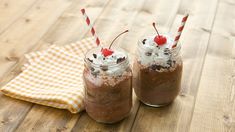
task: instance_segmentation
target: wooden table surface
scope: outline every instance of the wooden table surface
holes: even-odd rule
[[[107,125],[96,123],[84,112],[77,114],[72,114],[66,110],[62,110],[34,104],[10,98],[5,96],[0,93],[0,132],[23,131],[40,131],[44,132],[49,131],[84,131],[88,132],[97,131],[117,131],[124,132],[128,131],[139,132],[173,131],[182,132],[222,132],[235,131],[235,27],[235,0],[139,0],[0,0],[0,74],[1,86],[5,84],[20,73],[20,68],[25,61],[23,55],[30,52],[45,49],[52,44],[63,45],[91,36],[80,12],[81,7],[86,8],[88,14],[92,20],[99,35],[102,40],[112,40],[117,34],[126,29],[131,29],[129,33],[120,38],[116,44],[125,49],[132,55],[133,55],[139,37],[149,32],[154,32],[151,24],[153,21],[157,22],[158,27],[161,32],[168,32],[175,33],[185,11],[190,11],[190,16],[181,39],[184,68],[182,86],[182,91],[172,105],[162,108],[152,108],[144,105],[134,98],[134,105],[130,116],[121,122],[113,125]]]

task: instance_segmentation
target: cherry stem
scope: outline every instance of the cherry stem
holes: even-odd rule
[[[117,36],[116,36],[112,42],[111,43],[109,47],[109,49],[110,49],[115,40],[123,34],[128,32],[128,30],[125,31],[121,33]]]
[[[158,35],[159,37],[160,35],[158,31],[154,22],[152,23],[154,24],[152,24],[154,28]]]

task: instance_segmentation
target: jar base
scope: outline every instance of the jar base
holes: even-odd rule
[[[98,120],[92,119],[99,123],[104,124],[113,124],[118,123],[125,119],[127,117],[125,117],[122,119],[117,121],[111,122],[100,121]]]
[[[167,103],[163,104],[157,104],[155,105],[146,103],[142,101],[141,100],[142,103],[148,106],[155,107],[157,108],[167,106],[171,104],[172,102]]]
[[[129,116],[130,112],[129,112],[124,116],[122,116],[124,117],[120,119],[115,121],[105,121],[99,120],[92,118],[93,117],[88,114],[88,116],[94,120],[95,121],[99,123],[106,124],[113,124],[118,123],[124,120]]]

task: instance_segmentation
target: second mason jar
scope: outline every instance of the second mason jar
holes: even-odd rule
[[[134,89],[138,99],[145,104],[151,106],[155,107],[159,107],[164,106],[172,102],[177,96],[180,90],[181,84],[181,80],[183,64],[180,54],[180,44],[174,47],[173,45],[174,41],[169,35],[164,35],[160,36],[156,35],[151,35],[142,38],[138,41],[138,45],[134,65],[134,69],[135,73],[134,76],[135,80],[134,84]],[[165,43],[162,43],[164,37],[165,39]]]
[[[132,71],[130,67],[128,57],[125,51],[121,49],[113,49],[113,54],[108,56],[102,55],[101,50],[103,50],[99,47],[89,51],[85,56],[85,68],[83,73],[85,88],[85,97],[84,102],[86,111],[90,117],[99,122],[106,123],[114,123],[119,121],[128,116],[131,110],[132,104]]]

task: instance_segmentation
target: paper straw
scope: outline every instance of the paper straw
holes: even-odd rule
[[[81,9],[81,11],[88,26],[91,32],[95,39],[97,45],[101,44],[100,43],[100,41],[93,27],[90,23],[90,20],[85,11],[85,9]]]
[[[179,40],[181,36],[183,30],[186,22],[189,15],[190,14],[186,14],[183,18],[181,22],[181,25],[178,29],[178,31],[176,36],[174,40],[174,44],[173,44],[172,48],[175,48],[176,47]]]

